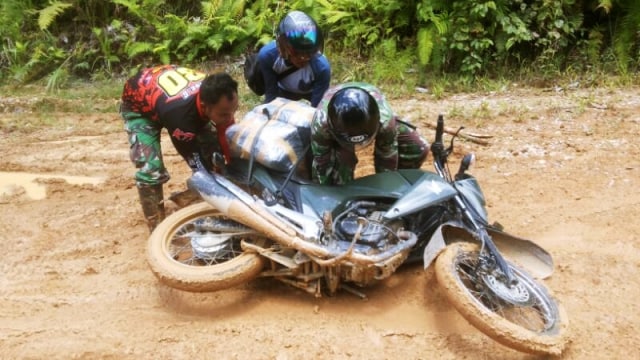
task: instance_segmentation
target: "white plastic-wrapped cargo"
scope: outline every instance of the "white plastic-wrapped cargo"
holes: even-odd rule
[[[309,178],[309,167],[308,160],[311,122],[316,112],[315,108],[305,103],[281,98],[277,98],[271,102],[257,106],[245,115],[241,121],[228,128],[226,134],[230,147],[232,158],[240,158],[248,161],[254,152],[254,160],[268,168],[283,172],[288,172],[297,164],[296,173],[303,178]],[[299,158],[303,159],[297,165]]]

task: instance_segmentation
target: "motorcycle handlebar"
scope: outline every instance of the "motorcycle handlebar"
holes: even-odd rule
[[[441,114],[438,116],[436,128],[436,133],[434,141],[431,145],[431,152],[434,157],[434,160],[438,163],[443,164],[443,157],[445,149],[444,148],[443,138],[444,128],[444,122],[443,115]]]
[[[437,121],[436,129],[435,142],[441,144],[443,144],[444,123],[443,115],[439,114]]]

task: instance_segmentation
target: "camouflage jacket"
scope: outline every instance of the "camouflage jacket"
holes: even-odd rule
[[[353,171],[357,162],[355,158],[355,149],[342,147],[332,136],[329,129],[328,119],[326,115],[329,101],[336,92],[346,87],[358,87],[368,92],[377,102],[380,112],[381,127],[375,139],[374,162],[376,172],[390,171],[397,170],[398,164],[398,148],[396,122],[396,118],[389,104],[385,99],[381,91],[373,85],[361,82],[347,82],[331,88],[326,92],[318,106],[318,111],[311,124],[311,147],[313,156],[312,167],[313,180],[321,184],[343,184],[353,178]],[[354,163],[350,164],[340,163],[341,156],[336,156],[337,151],[354,158]]]

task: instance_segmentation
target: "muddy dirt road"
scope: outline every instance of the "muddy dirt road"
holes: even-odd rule
[[[454,311],[437,288],[434,276],[417,266],[404,268],[388,281],[366,290],[367,302],[345,292],[331,298],[316,298],[273,280],[261,279],[240,287],[215,293],[191,294],[161,286],[146,265],[145,253],[147,232],[138,203],[126,138],[116,110],[88,116],[67,111],[50,113],[51,126],[32,128],[25,124],[33,114],[30,107],[8,97],[1,100],[0,125],[0,237],[7,251],[0,260],[0,359],[186,359],[191,358],[248,359],[535,359],[502,346],[475,330]],[[564,305],[570,318],[569,344],[559,359],[623,359],[640,350],[640,281],[636,278],[640,272],[640,98],[639,89],[552,91],[536,89],[494,94],[456,95],[437,101],[419,93],[414,99],[392,99],[396,111],[418,124],[429,139],[434,135],[425,123],[435,123],[437,113],[444,113],[449,127],[466,126],[470,131],[494,135],[486,146],[464,141],[459,143],[460,152],[475,151],[478,160],[473,171],[485,191],[491,221],[499,221],[511,233],[537,241],[555,257],[555,274],[545,282]],[[165,137],[163,143],[171,178],[164,193],[182,190],[189,171]],[[359,171],[366,173],[371,165],[364,163]]]

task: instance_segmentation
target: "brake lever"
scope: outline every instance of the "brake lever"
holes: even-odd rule
[[[456,131],[452,137],[450,142],[450,146],[445,150],[445,154],[447,157],[453,152],[454,142],[455,138],[459,136],[460,131],[464,129],[465,128],[464,126],[460,126],[457,131]]]

